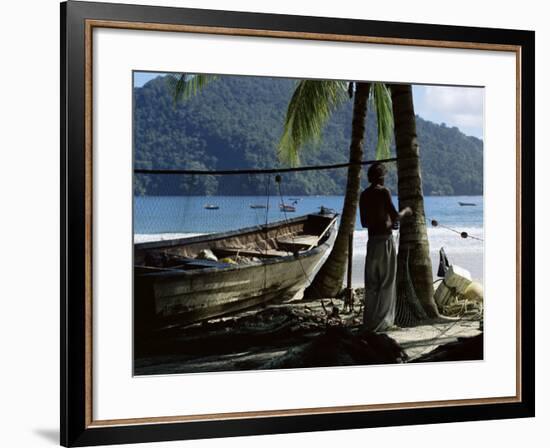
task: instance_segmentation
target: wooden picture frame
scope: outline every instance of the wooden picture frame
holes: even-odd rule
[[[524,417],[535,416],[534,348],[534,98],[534,32],[526,31],[309,17],[70,1],[61,5],[61,352],[61,443],[65,446],[80,446],[327,430]],[[93,257],[92,232],[93,215],[92,154],[93,98],[92,67],[93,61],[92,32],[99,28],[202,33],[232,36],[252,36],[391,45],[482,50],[514,53],[516,57],[516,174],[517,196],[507,200],[515,200],[517,221],[516,247],[517,251],[516,276],[517,282],[516,299],[516,395],[505,397],[344,406],[219,414],[191,415],[95,421],[93,415],[92,261]]]

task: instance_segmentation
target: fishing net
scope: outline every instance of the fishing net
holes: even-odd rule
[[[404,277],[404,281],[402,283],[405,287],[397,289],[395,324],[401,327],[409,327],[414,326],[427,319],[426,313],[417,296],[410,276],[409,265],[409,252],[408,249],[404,255],[404,263],[398,264],[398,277]]]

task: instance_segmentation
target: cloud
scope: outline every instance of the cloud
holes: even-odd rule
[[[461,87],[433,86],[415,86],[414,88],[416,113],[426,119],[440,123],[444,122],[448,125],[457,127],[467,134],[479,137],[483,136],[483,88]]]

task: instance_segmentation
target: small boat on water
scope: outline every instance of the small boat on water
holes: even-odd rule
[[[282,203],[279,205],[280,211],[287,212],[295,212],[296,210],[296,209],[295,205],[285,204]]]
[[[207,204],[203,206],[205,207],[204,208],[208,210],[218,210],[220,206],[212,204]]]
[[[298,296],[314,277],[326,259],[334,242],[337,231],[337,215],[319,213],[233,231],[169,240],[134,244],[134,312],[136,332],[145,332],[170,325],[185,325],[252,307],[274,299],[285,300]]]
[[[478,204],[466,202],[460,202],[459,200],[458,204],[461,206],[475,206]]]
[[[266,209],[267,207],[266,205],[258,204],[250,204],[250,208],[253,209]]]

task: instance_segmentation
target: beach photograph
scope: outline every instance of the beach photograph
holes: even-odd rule
[[[133,71],[133,374],[139,376],[277,369],[316,368],[483,360],[484,203],[483,188],[484,87],[396,84],[379,81],[296,79],[235,75]]]

